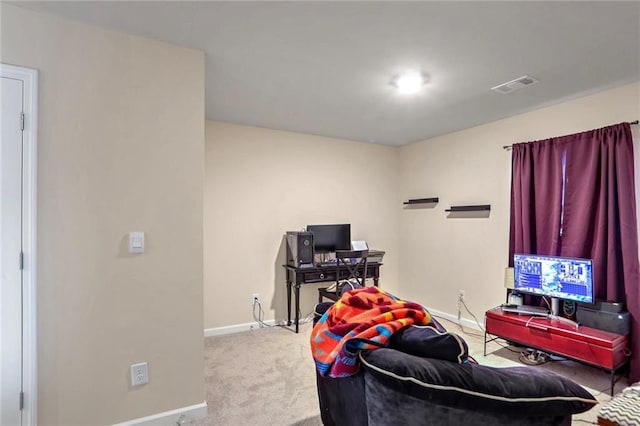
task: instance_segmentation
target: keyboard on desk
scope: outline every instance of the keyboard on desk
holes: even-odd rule
[[[514,313],[522,315],[539,316],[548,316],[549,312],[546,308],[533,306],[523,305],[504,305],[500,308],[505,312]]]

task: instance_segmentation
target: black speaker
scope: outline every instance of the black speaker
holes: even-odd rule
[[[303,232],[289,231],[286,233],[287,247],[287,264],[294,267],[309,266],[313,265],[314,246],[313,241],[313,234],[310,232]]]
[[[630,332],[631,322],[630,313],[622,311],[624,307],[622,303],[610,303],[597,301],[595,305],[582,304],[578,304],[576,318],[579,323],[588,327],[594,328],[614,333],[626,335]]]

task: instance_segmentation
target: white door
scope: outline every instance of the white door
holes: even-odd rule
[[[0,377],[0,426],[20,425],[25,426],[37,425],[37,381],[36,276],[36,192],[37,80],[38,70],[0,64]]]
[[[23,81],[2,77],[0,81],[1,110],[0,129],[1,138],[0,161],[0,211],[0,275],[1,279],[0,298],[0,340],[2,349],[0,353],[0,425],[22,425],[21,397],[22,385],[22,251],[22,142]]]

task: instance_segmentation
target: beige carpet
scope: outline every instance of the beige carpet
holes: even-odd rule
[[[288,425],[311,426],[321,425],[316,390],[314,366],[310,353],[309,342],[311,323],[301,325],[299,334],[295,334],[291,329],[282,327],[259,328],[254,330],[230,335],[205,338],[205,389],[208,412],[207,418],[188,423],[193,426],[216,425]],[[609,374],[598,369],[570,361],[557,360],[539,366],[563,374],[584,386],[601,401],[609,401]],[[456,325],[445,320],[440,320],[448,330],[460,334],[468,343],[471,355],[481,364],[495,366],[523,365],[518,362],[518,353],[491,342],[487,348],[487,357],[483,356],[483,337],[480,331],[469,329],[464,332]],[[573,425],[596,424],[597,406],[590,411],[573,417]],[[616,384],[616,392],[621,391],[627,384],[624,378]]]

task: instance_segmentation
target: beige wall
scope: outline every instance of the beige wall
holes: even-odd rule
[[[511,153],[502,149],[503,145],[558,136],[640,118],[640,84],[636,83],[487,124],[402,147],[399,154],[400,192],[404,198],[423,196],[440,196],[440,204],[434,209],[404,210],[400,216],[400,237],[399,288],[401,296],[422,302],[434,310],[456,315],[458,291],[463,289],[469,308],[482,321],[484,311],[504,301],[503,274],[507,264]],[[491,204],[490,217],[468,219],[448,218],[444,210],[450,205]],[[638,126],[633,126],[636,144],[636,160],[640,149],[638,142]],[[463,317],[472,318],[464,312]]]
[[[203,402],[202,285],[202,201],[204,126],[203,53],[113,32],[2,4],[2,39],[1,62],[39,69],[38,211],[38,425],[86,425],[109,424]],[[144,361],[149,363],[150,384],[134,389],[130,387],[129,366]],[[126,237],[129,230],[146,232],[147,253],[128,255]]]
[[[205,316],[205,329],[253,322],[251,307],[251,293],[260,293],[266,320],[286,318],[286,288],[282,266],[285,262],[284,232],[290,230],[299,230],[308,224],[351,223],[353,239],[365,239],[371,248],[387,251],[382,269],[381,286],[392,291],[397,290],[398,239],[397,148],[216,122],[206,122],[204,236]],[[301,287],[301,311],[303,316],[311,313],[317,298],[316,284]]]

